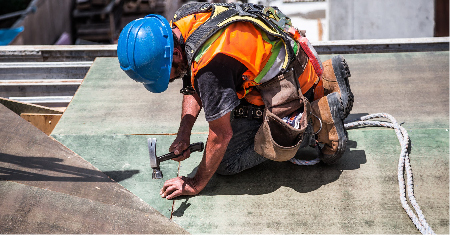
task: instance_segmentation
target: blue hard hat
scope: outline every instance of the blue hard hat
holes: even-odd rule
[[[127,24],[120,34],[117,49],[117,53],[121,69],[125,71],[128,76],[138,82],[143,83],[146,89],[152,92],[157,93],[163,92],[167,89],[169,81],[173,57],[173,49],[174,47],[172,31],[168,21],[163,16],[152,14],[143,18],[137,19]]]

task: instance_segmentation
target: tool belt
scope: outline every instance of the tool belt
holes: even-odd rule
[[[293,63],[289,70],[282,74],[256,87],[260,93],[265,105],[262,125],[255,136],[255,143],[254,148],[257,153],[266,158],[276,161],[286,161],[294,157],[300,147],[309,145],[312,130],[308,123],[311,113],[311,107],[309,101],[303,95],[297,78],[298,74],[301,70],[297,72],[298,66],[302,66],[304,62],[304,54],[298,53],[296,60],[297,63]],[[303,113],[300,121],[300,125],[298,129],[293,127],[281,119],[297,110]]]
[[[233,111],[233,117],[236,118],[244,118],[261,120],[263,119],[264,107],[257,106],[243,101],[245,100],[241,100],[241,104],[238,105]]]

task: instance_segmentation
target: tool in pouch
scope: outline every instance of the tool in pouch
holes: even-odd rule
[[[189,145],[188,149],[185,150],[181,153],[182,154],[177,155],[172,152],[158,157],[156,154],[156,138],[150,138],[147,140],[148,144],[150,160],[150,165],[153,170],[152,177],[152,179],[159,179],[163,178],[163,175],[160,169],[160,163],[164,161],[168,160],[181,156],[187,150],[189,150],[191,153],[196,151],[201,152],[204,150],[204,143],[200,142]]]

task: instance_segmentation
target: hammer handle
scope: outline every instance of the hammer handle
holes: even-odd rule
[[[201,152],[204,150],[204,143],[202,142],[197,142],[199,143],[194,143],[190,145],[189,145],[188,149],[189,149],[191,153],[194,152],[198,151]],[[176,155],[172,152],[158,157],[159,162],[165,161],[171,159],[181,156],[186,150],[184,150],[180,155]]]

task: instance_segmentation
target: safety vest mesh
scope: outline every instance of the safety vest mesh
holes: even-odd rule
[[[219,53],[229,56],[239,61],[249,69],[243,75],[244,81],[242,87],[237,90],[237,94],[240,99],[244,97],[251,103],[258,105],[264,105],[257,91],[253,88],[269,76],[274,76],[287,69],[290,63],[295,59],[295,55],[300,48],[296,41],[274,25],[262,20],[260,16],[243,10],[249,10],[248,6],[251,6],[250,10],[255,10],[255,4],[231,4],[191,3],[185,5],[176,12],[172,22],[181,32],[186,44],[186,51],[188,62],[191,66],[191,75],[192,85],[198,71],[205,66]],[[303,93],[312,87],[317,78],[317,74],[309,72],[308,76],[298,77]]]

